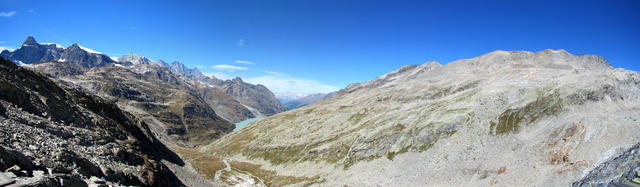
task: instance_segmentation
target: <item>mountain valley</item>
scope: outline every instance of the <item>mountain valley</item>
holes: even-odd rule
[[[3,135],[0,139],[0,171],[12,176],[14,184],[54,186],[78,186],[108,184],[152,186],[466,186],[587,186],[591,184],[625,185],[633,176],[632,170],[640,164],[638,149],[640,135],[633,131],[640,123],[640,73],[614,67],[602,57],[595,55],[574,55],[564,50],[522,51],[496,51],[473,58],[454,61],[443,65],[435,61],[417,65],[407,65],[369,81],[351,84],[337,92],[290,97],[273,94],[266,86],[247,83],[239,77],[224,81],[178,62],[155,61],[130,53],[116,59],[76,44],[66,48],[53,44],[40,44],[31,36],[17,49],[1,51],[0,122]],[[234,130],[236,123],[258,118],[244,127]]]

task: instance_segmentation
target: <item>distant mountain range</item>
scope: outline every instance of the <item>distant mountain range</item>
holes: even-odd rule
[[[189,68],[179,62],[167,63],[161,60],[155,62],[145,57],[130,53],[116,59],[77,44],[64,48],[56,44],[40,44],[30,35],[21,46],[14,50],[5,50],[1,52],[0,56],[28,68],[45,73],[58,78],[78,85],[105,98],[117,101],[122,108],[130,112],[145,116],[150,116],[155,119],[147,119],[150,124],[156,124],[159,134],[165,134],[159,138],[166,138],[180,144],[194,144],[205,143],[233,130],[233,123],[256,117],[268,116],[287,110],[268,89],[261,85],[253,85],[245,82],[238,78],[230,80],[221,80],[214,77],[206,76],[196,68]],[[157,120],[163,123],[158,125]]]
[[[30,64],[38,62],[52,61],[69,62],[85,67],[103,66],[110,63],[118,63],[108,56],[79,45],[80,44],[75,43],[69,47],[65,48],[59,45],[51,43],[45,44],[40,44],[30,35],[21,46],[14,50],[4,50],[0,53],[0,57],[10,60],[17,63]]]
[[[288,110],[290,110],[298,108],[319,102],[328,99],[338,92],[332,92],[331,93],[327,93],[305,94],[300,94],[282,93],[276,94],[278,98],[284,105]]]

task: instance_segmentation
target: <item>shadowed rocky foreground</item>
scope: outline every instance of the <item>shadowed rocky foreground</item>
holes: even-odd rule
[[[135,117],[119,109],[115,104],[83,92],[72,86],[56,82],[42,75],[17,66],[12,62],[0,58],[0,140],[0,171],[10,171],[6,175],[16,176],[14,183],[29,186],[85,186],[89,184],[111,184],[157,186],[181,186],[181,182],[160,160],[166,160],[179,165],[184,165],[182,160],[154,137],[146,123]]]

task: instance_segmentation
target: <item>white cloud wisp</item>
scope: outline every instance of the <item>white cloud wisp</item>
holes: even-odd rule
[[[245,45],[245,40],[243,39],[238,40],[235,44],[235,46],[237,46],[241,47]]]
[[[238,66],[236,66],[224,64],[220,64],[218,65],[214,65],[210,67],[217,70],[224,71],[233,72],[237,70],[246,70],[249,68]]]
[[[331,85],[324,84],[319,82],[320,81],[284,76],[265,76],[250,78],[245,81],[254,84],[260,84],[264,85],[268,88],[274,93],[287,92],[298,94],[323,93],[327,93],[335,91],[340,89],[339,87]]]
[[[252,61],[240,60],[236,60],[235,63],[242,64],[253,65],[256,63],[250,62]]]
[[[6,12],[2,11],[4,12],[0,12],[0,17],[4,17],[7,18],[11,17],[16,14],[16,11]]]

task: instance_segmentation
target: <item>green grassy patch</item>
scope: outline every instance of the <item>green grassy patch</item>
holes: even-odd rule
[[[540,97],[535,101],[528,104],[523,107],[512,109],[508,109],[506,110],[498,116],[498,122],[490,122],[490,133],[495,135],[499,135],[514,132],[518,132],[523,124],[530,124],[541,118],[548,116],[556,115],[563,110],[563,99],[556,93],[548,96]]]

